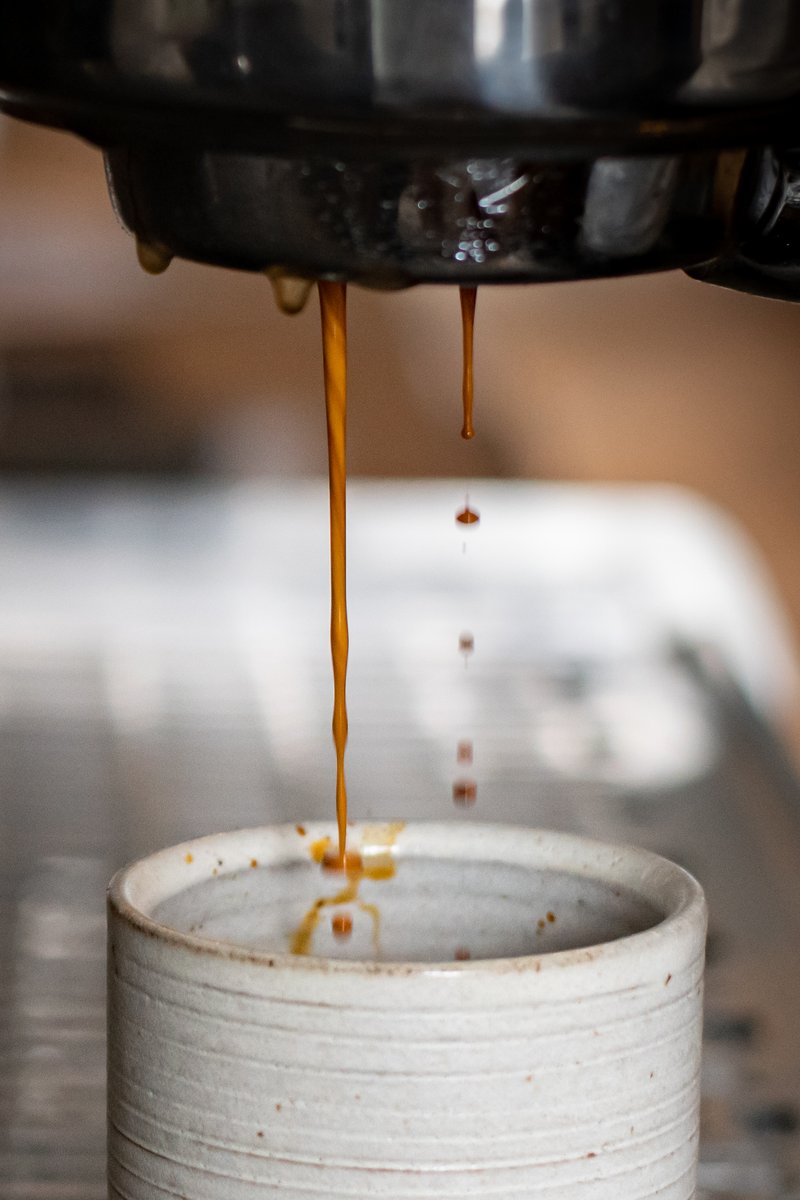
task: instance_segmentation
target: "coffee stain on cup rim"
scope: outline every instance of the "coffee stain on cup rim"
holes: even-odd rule
[[[387,843],[396,859],[421,857],[493,863],[504,862],[533,869],[568,869],[611,884],[623,856],[629,870],[643,881],[640,895],[653,901],[653,894],[666,915],[651,927],[616,940],[578,948],[523,956],[423,962],[353,960],[257,951],[178,930],[158,922],[148,915],[146,897],[137,896],[137,888],[145,893],[160,868],[171,873],[175,885],[149,897],[150,908],[192,884],[209,878],[224,854],[227,873],[249,869],[251,859],[257,856],[261,868],[309,861],[306,843],[336,836],[331,823],[307,822],[302,840],[294,824],[214,834],[156,852],[119,870],[108,885],[107,904],[114,915],[150,938],[198,955],[289,971],[327,973],[363,979],[399,977],[458,981],[461,976],[540,976],[567,969],[595,969],[660,948],[670,927],[692,932],[691,947],[685,950],[686,962],[703,961],[707,907],[701,887],[686,870],[644,849],[612,845],[558,832],[484,823],[423,823],[352,826],[361,854],[386,853]],[[560,852],[569,856],[573,866],[563,867],[553,855]],[[670,968],[670,964],[657,978],[660,989]],[[457,841],[458,853],[447,849]]]

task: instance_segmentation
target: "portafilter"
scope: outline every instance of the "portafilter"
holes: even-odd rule
[[[423,282],[487,283],[562,280],[682,267],[695,277],[766,295],[800,298],[800,6],[793,0],[57,0],[0,0],[0,107],[17,116],[74,131],[103,148],[112,200],[151,269],[175,256],[249,270],[351,280],[380,288]]]

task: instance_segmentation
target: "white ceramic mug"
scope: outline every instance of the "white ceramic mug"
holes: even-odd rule
[[[687,1200],[695,1194],[705,908],[700,886],[680,868],[645,851],[535,830],[472,824],[353,827],[348,835],[376,879],[362,882],[357,900],[318,905],[342,891],[344,882],[312,862],[334,830],[327,826],[265,828],[221,834],[162,851],[121,871],[111,883],[109,902],[109,1184],[111,1200],[375,1200],[547,1197],[551,1200]],[[331,916],[354,925],[348,941],[332,936]]]

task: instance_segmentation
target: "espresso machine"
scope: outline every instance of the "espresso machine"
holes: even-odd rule
[[[243,0],[239,3],[87,0],[57,7],[38,1],[0,9],[0,102],[7,113],[73,131],[103,149],[113,205],[152,269],[177,256],[245,270],[342,279],[389,289],[420,282],[481,283],[541,282],[682,268],[697,278],[765,295],[793,299],[797,287],[797,113],[800,88],[800,15],[790,0],[444,0],[428,6],[404,0]]]
[[[369,288],[539,283],[682,269],[695,279],[776,299],[800,300],[800,7],[791,0],[68,0],[0,1],[0,108],[13,116],[74,132],[103,150],[112,202],[146,269],[158,273],[175,257],[269,275],[286,310],[301,308],[313,279],[343,280]],[[481,502],[514,551],[453,535],[429,535],[433,510],[452,507],[446,485],[429,484],[413,499],[401,487],[351,488],[353,635],[350,776],[359,816],[439,818],[453,811],[440,746],[471,721],[486,769],[475,811],[458,816],[557,826],[645,845],[685,864],[705,884],[711,907],[700,1190],[703,1200],[800,1199],[800,969],[800,787],[757,703],[759,662],[789,655],[765,599],[714,517],[701,509],[674,514],[661,490],[641,489],[634,518],[618,496],[570,495],[565,506],[523,484],[485,485]],[[326,558],[324,508],[316,491],[268,485],[259,499],[165,489],[142,498],[110,485],[95,491],[90,521],[81,495],[65,494],[45,527],[32,520],[44,494],[0,495],[0,746],[3,802],[0,1048],[8,1065],[0,1078],[0,1200],[99,1200],[103,1195],[103,882],[123,859],[200,831],[330,813],[325,596],[306,564]],[[738,598],[727,646],[742,672],[686,619],[674,579],[700,584],[721,604]],[[463,663],[441,633],[457,621],[475,637],[475,656]],[[656,544],[670,545],[669,571],[651,556]],[[635,579],[614,538],[622,525]],[[732,627],[763,631],[749,644]]]

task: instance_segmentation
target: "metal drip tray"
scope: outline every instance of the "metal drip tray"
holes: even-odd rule
[[[479,819],[549,826],[647,845],[685,864],[705,884],[711,908],[700,1196],[708,1200],[797,1200],[800,1196],[800,958],[800,793],[762,714],[792,674],[779,623],[742,545],[708,510],[673,491],[478,484],[470,495],[482,521],[465,532],[452,519],[462,497],[451,484],[353,486],[350,503],[351,639],[349,779],[353,814],[361,818]],[[3,489],[0,500],[0,1200],[100,1200],[104,1195],[104,884],[116,865],[159,846],[214,829],[332,815],[325,486],[234,489],[101,486]],[[473,742],[477,802],[467,810],[453,807],[457,743]],[[471,654],[459,649],[461,634],[473,637]]]

